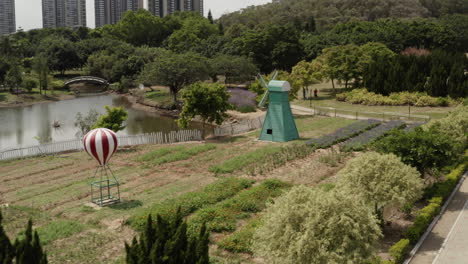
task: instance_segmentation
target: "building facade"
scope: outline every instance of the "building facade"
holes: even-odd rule
[[[42,0],[43,26],[44,28],[67,27],[75,27],[86,26],[86,0]]]
[[[15,0],[0,0],[0,35],[4,35],[16,32],[15,10]]]
[[[169,15],[177,11],[194,11],[199,12],[203,17],[204,13],[203,4],[203,0],[148,0],[148,10],[153,14],[162,17]]]
[[[125,12],[130,11],[136,11],[141,8],[144,8],[143,0],[95,0],[95,15],[96,27],[100,27],[107,24],[114,24],[118,22],[123,16]]]

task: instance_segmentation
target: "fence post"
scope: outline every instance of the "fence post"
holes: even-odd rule
[[[335,107],[334,110],[334,116],[337,117],[337,111]]]
[[[358,112],[356,110],[356,120],[358,120]]]

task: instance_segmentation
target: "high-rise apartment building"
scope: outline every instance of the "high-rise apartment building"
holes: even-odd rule
[[[144,8],[143,0],[95,0],[95,15],[96,27],[100,27],[106,24],[114,24],[118,22],[122,18],[124,13],[131,10],[136,11],[141,8]]]
[[[13,0],[0,0],[0,35],[3,35],[12,33],[16,32],[15,11],[15,1]]]
[[[44,28],[59,27],[67,27],[86,26],[86,0],[42,0],[43,26]]]
[[[162,17],[173,13],[177,11],[194,11],[199,12],[203,17],[204,13],[203,4],[203,0],[148,0],[148,10],[155,15]]]

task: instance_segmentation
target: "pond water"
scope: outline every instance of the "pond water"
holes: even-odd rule
[[[159,114],[136,110],[131,108],[131,103],[124,97],[108,95],[99,95],[101,96],[83,97],[70,100],[47,103],[15,108],[0,108],[0,150],[18,148],[40,144],[37,138],[46,139],[50,138],[53,142],[73,139],[77,137],[78,128],[74,126],[76,115],[79,111],[85,116],[89,110],[93,109],[102,114],[105,113],[104,106],[108,105],[113,106],[122,106],[126,108],[128,112],[128,118],[125,129],[116,133],[119,135],[129,135],[161,131],[171,131],[179,129],[174,119]],[[201,124],[192,123],[190,128],[200,128]],[[60,128],[54,128],[53,126],[54,121],[60,122]]]

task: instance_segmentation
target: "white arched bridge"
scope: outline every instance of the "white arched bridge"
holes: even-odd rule
[[[79,76],[81,77],[76,77],[69,80],[65,82],[65,86],[76,83],[79,83],[84,82],[97,84],[102,85],[109,85],[109,82],[106,80],[102,78],[91,76]]]

